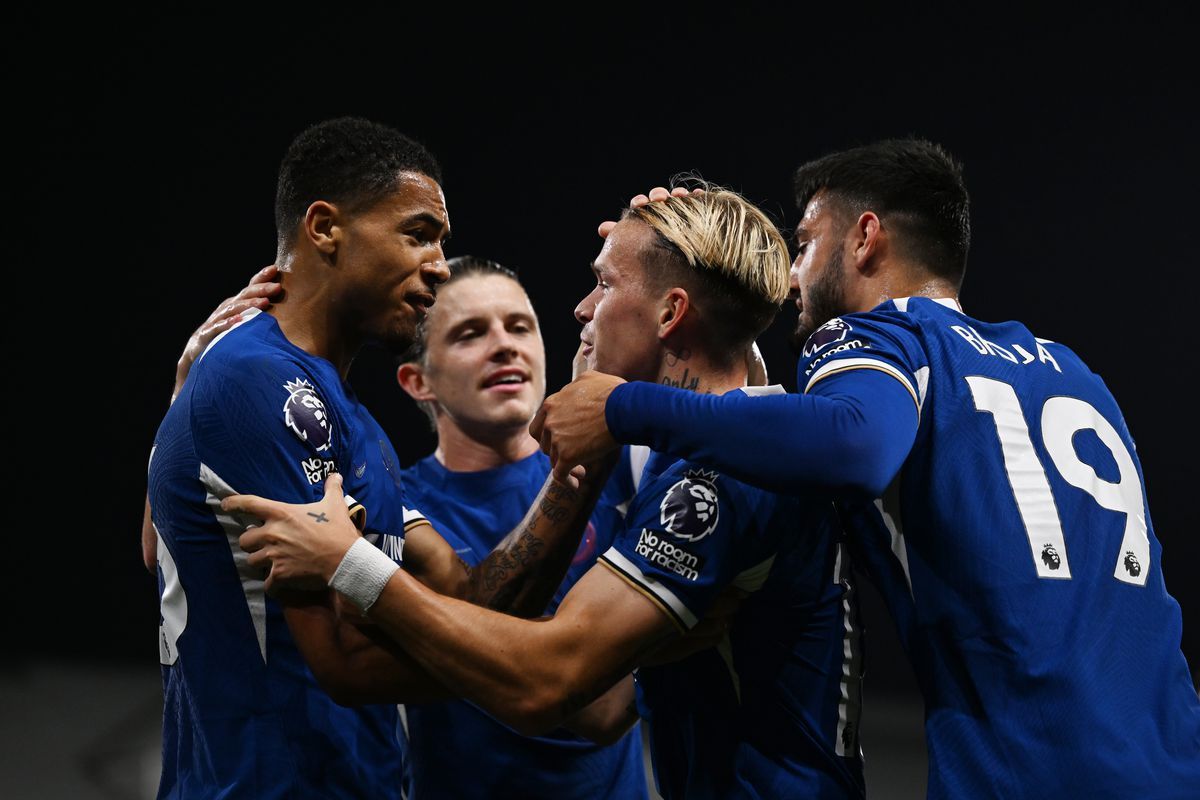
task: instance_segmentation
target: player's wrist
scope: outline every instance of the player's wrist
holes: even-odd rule
[[[327,584],[365,612],[373,606],[392,576],[400,568],[393,560],[363,538],[357,538],[350,546],[327,578]]]

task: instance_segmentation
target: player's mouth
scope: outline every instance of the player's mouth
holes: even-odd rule
[[[517,368],[509,367],[499,369],[489,375],[483,382],[482,387],[486,391],[504,394],[521,392],[531,379],[527,371]]]
[[[424,317],[435,302],[435,297],[432,293],[424,292],[414,292],[406,295],[406,302],[412,307],[419,317]]]
[[[589,356],[594,350],[594,343],[589,341],[585,339],[581,336],[581,341],[583,345],[582,356],[585,357]]]

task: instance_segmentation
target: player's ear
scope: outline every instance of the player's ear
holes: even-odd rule
[[[877,214],[868,210],[861,214],[849,232],[845,250],[849,255],[853,266],[859,273],[869,273],[877,262],[876,256],[883,254],[887,247],[887,234]]]
[[[658,316],[658,335],[659,339],[665,339],[680,329],[680,325],[691,315],[695,313],[691,305],[687,291],[681,287],[674,287],[666,292],[661,300]]]
[[[328,256],[334,256],[343,234],[341,215],[337,206],[322,200],[312,202],[307,211],[303,223],[303,236],[320,252]]]
[[[417,402],[436,401],[436,397],[426,380],[423,368],[415,362],[408,362],[400,365],[397,369],[397,380],[402,389]]]

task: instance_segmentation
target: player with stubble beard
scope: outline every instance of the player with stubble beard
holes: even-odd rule
[[[1180,607],[1167,592],[1136,450],[1120,410],[1104,383],[1066,346],[1036,336],[1020,322],[990,323],[968,316],[958,301],[971,237],[968,199],[960,165],[934,143],[909,139],[878,142],[805,163],[796,173],[796,200],[801,213],[790,285],[800,311],[798,395],[765,398],[705,397],[591,372],[546,401],[534,430],[561,469],[624,443],[641,443],[719,469],[755,485],[796,492],[818,489],[837,499],[850,543],[888,603],[925,699],[930,798],[1200,798],[1200,706],[1181,647]]]
[[[766,492],[660,452],[649,457],[615,542],[566,595],[554,616],[538,621],[520,620],[433,594],[397,571],[367,614],[411,655],[472,702],[523,733],[541,733],[559,724],[638,667],[637,709],[649,727],[657,786],[665,798],[785,797],[849,798],[863,796],[862,763],[857,741],[859,658],[857,629],[845,558],[829,504]],[[731,192],[710,191],[631,209],[609,234],[593,266],[597,284],[576,310],[588,366],[630,378],[685,386],[700,396],[745,395],[746,350],[774,316],[786,293],[788,261],[785,241],[762,213]],[[241,538],[252,563],[270,564],[276,582],[327,579],[359,558],[357,534],[340,513],[341,499],[332,489],[321,504],[294,506],[254,497],[227,498],[225,506],[264,518],[264,527]],[[654,664],[661,648],[680,639],[731,586],[746,597],[730,629],[718,644],[675,663]],[[787,535],[796,524],[811,532],[803,539]],[[324,514],[336,524],[314,524],[311,516]]]

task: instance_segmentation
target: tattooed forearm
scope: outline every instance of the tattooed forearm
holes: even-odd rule
[[[523,521],[472,572],[467,599],[481,605],[520,616],[536,616],[542,614],[568,567],[600,490],[607,476],[609,464],[587,477],[578,489],[549,478]]]

